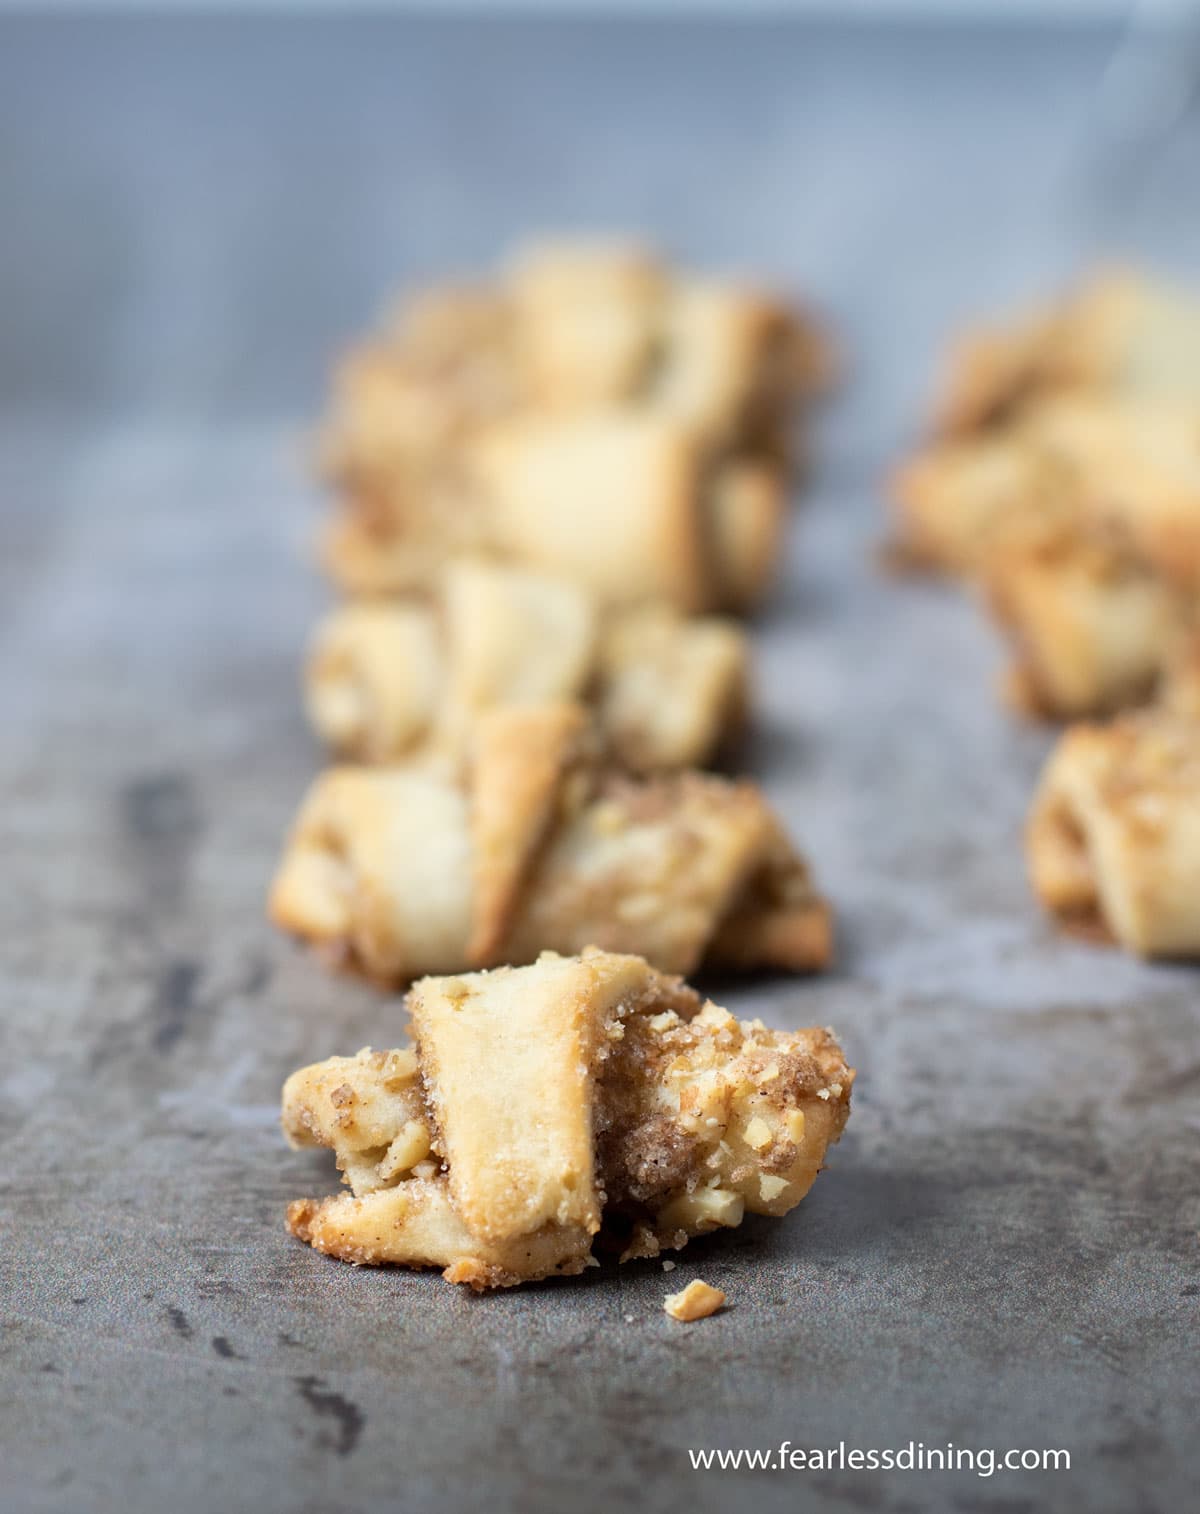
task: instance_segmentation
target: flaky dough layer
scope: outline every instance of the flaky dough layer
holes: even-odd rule
[[[1164,677],[1174,646],[1192,618],[1200,580],[1200,405],[1115,401],[1110,398],[1074,397],[1040,401],[1027,410],[1018,424],[986,435],[938,445],[902,467],[895,480],[903,559],[973,579],[1013,649],[1008,691],[1020,708],[1061,719],[1106,714],[1145,700]]]
[[[409,994],[413,1048],[331,1059],[293,1074],[283,1092],[283,1123],[292,1144],[332,1147],[350,1194],[292,1204],[288,1228],[318,1249],[352,1262],[441,1267],[447,1279],[481,1289],[583,1270],[601,1233],[627,1257],[654,1255],[717,1227],[737,1225],[746,1211],[781,1217],[804,1197],[846,1121],[853,1075],[830,1032],[768,1032],[758,1021],[743,1023],[636,958],[588,950],[575,959],[546,954],[530,967],[422,981]]]
[[[662,606],[602,615],[594,599],[573,581],[477,559],[458,559],[442,574],[433,597],[349,604],[331,612],[316,630],[307,664],[305,690],[311,722],[339,755],[368,763],[393,762],[427,754],[465,760],[480,717],[493,709],[577,699],[591,703],[606,752],[619,768],[646,773],[707,766],[743,726],[749,701],[749,642],[738,623],[715,617],[690,619]]]
[[[358,596],[419,591],[456,552],[483,554],[576,579],[604,604],[661,601],[686,611],[750,609],[765,593],[777,562],[797,410],[830,380],[829,344],[810,319],[750,286],[678,274],[640,246],[585,244],[546,245],[519,255],[492,285],[431,290],[409,302],[391,326],[341,365],[320,449],[325,472],[339,492],[339,511],[325,539],[325,564],[343,591]]]
[[[756,786],[693,773],[647,781],[610,776],[599,762],[586,713],[576,705],[497,711],[481,721],[468,781],[435,767],[339,768],[320,777],[302,806],[271,891],[270,913],[278,925],[320,947],[329,958],[386,983],[495,963],[532,961],[545,948],[572,954],[590,944],[644,956],[665,970],[687,972],[700,963],[805,971],[825,966],[831,956],[831,917],[804,864]]]
[[[1032,886],[1045,907],[1067,925],[1104,933],[1131,952],[1148,957],[1200,957],[1200,720],[1185,711],[1153,710],[1120,718],[1107,725],[1077,725],[1066,731],[1047,764],[1032,809],[1026,833]]]
[[[963,433],[1007,422],[1048,396],[1065,393],[1104,394],[1135,401],[1200,401],[1200,303],[1185,292],[1116,266],[1092,275],[1055,304],[1028,312],[1009,323],[966,334],[954,347],[936,407],[935,421],[942,432]]]

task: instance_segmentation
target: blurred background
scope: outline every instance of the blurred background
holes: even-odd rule
[[[572,3],[337,6],[279,0],[279,4],[0,7],[0,411],[9,416],[301,417],[317,409],[329,359],[399,283],[487,266],[503,248],[537,228],[643,229],[680,256],[718,267],[745,266],[814,297],[840,320],[871,384],[899,362],[916,382],[948,325],[1045,287],[1095,253],[1132,253],[1187,272],[1200,253],[1194,208],[1199,169],[1200,11],[1190,0],[847,0]]]

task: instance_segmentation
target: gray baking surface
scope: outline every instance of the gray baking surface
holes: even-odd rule
[[[925,1510],[1182,1510],[1197,1486],[1198,977],[1058,939],[1030,902],[1019,826],[1049,734],[1011,722],[992,697],[1000,652],[981,616],[949,590],[887,579],[873,569],[881,470],[918,421],[933,354],[957,321],[1057,279],[1109,224],[1183,262],[1186,216],[1167,194],[1102,205],[1080,142],[1108,48],[1102,36],[620,25],[211,21],[0,23],[0,688],[3,1231],[2,1508],[15,1511],[548,1510],[583,1507]],[[401,278],[482,264],[516,235],[543,226],[646,227],[683,255],[721,267],[741,263],[816,295],[841,328],[848,384],[820,421],[813,489],[796,515],[781,594],[757,629],[762,715],[753,764],[809,853],[840,914],[840,965],[821,980],[716,985],[728,1006],[785,1025],[832,1023],[861,1071],[849,1132],[799,1211],[687,1249],[669,1279],[651,1263],[478,1299],[429,1275],[349,1269],[288,1239],[281,1221],[287,1199],[332,1188],[332,1162],[285,1149],[275,1121],[281,1080],[298,1063],[401,1037],[401,1005],[324,973],[262,922],[262,896],[290,814],[319,759],[299,712],[296,664],[324,592],[306,557],[321,505],[302,468],[302,433],[337,345]],[[686,1447],[771,1446],[796,1445],[1066,1447],[1070,1473],[691,1472]],[[729,1292],[725,1314],[686,1328],[661,1313],[663,1292],[698,1274]]]

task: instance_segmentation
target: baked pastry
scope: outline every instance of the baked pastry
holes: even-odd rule
[[[457,455],[455,479],[347,495],[325,539],[325,566],[348,595],[388,595],[421,590],[455,554],[479,554],[575,580],[603,605],[658,601],[688,613],[751,609],[764,597],[777,567],[784,523],[786,485],[778,464],[718,456],[686,425],[669,417],[630,409],[524,416],[483,431]]]
[[[385,984],[496,963],[533,961],[544,948],[573,953],[590,944],[641,954],[666,971],[688,972],[702,962],[735,968],[818,969],[831,954],[831,917],[801,860],[756,786],[692,773],[640,782],[607,773],[596,752],[585,711],[575,704],[494,711],[480,720],[466,781],[435,766],[336,768],[319,777],[301,808],[271,890],[269,912],[278,925],[320,947],[333,964],[350,966]]]
[[[1169,648],[1189,614],[1200,583],[1200,407],[1119,403],[1106,398],[1044,400],[1009,430],[940,445],[911,461],[895,480],[905,559],[975,578],[1015,652],[1008,693],[1021,708],[1065,719],[1110,712],[1148,697],[1160,677]]]
[[[593,600],[576,583],[487,561],[462,559],[445,570],[435,599],[351,603],[327,615],[314,636],[306,673],[306,699],[312,723],[338,754],[366,762],[394,761],[432,750],[453,758],[465,755],[480,714],[495,707],[587,698],[594,706],[606,752],[618,766],[640,773],[706,765],[743,723],[748,704],[749,648],[745,633],[737,623],[714,618],[690,620],[667,608],[650,606],[601,617]]]
[[[353,596],[417,592],[455,553],[484,553],[577,578],[605,603],[658,599],[688,611],[750,608],[763,596],[777,558],[793,424],[799,403],[828,384],[832,366],[827,342],[811,320],[761,292],[732,283],[679,276],[641,247],[582,243],[543,246],[518,256],[491,286],[438,289],[416,299],[387,330],[341,365],[321,449],[325,470],[340,493],[339,511],[325,539],[324,561],[338,585]]]
[[[1193,605],[1184,630],[1172,641],[1163,665],[1162,676],[1156,691],[1157,701],[1163,708],[1182,714],[1200,718],[1200,633],[1196,626],[1196,611],[1200,607]]]
[[[1067,925],[1105,934],[1129,951],[1145,957],[1192,957],[1200,955],[1200,721],[1193,715],[1158,709],[1123,716],[1107,725],[1078,724],[1063,734],[1042,775],[1026,833],[1032,885],[1045,907]]]
[[[662,308],[672,284],[670,272],[650,250],[630,242],[538,244],[518,252],[505,275],[511,305],[514,342],[513,360],[528,407],[554,410],[604,408],[636,398],[643,390],[658,358]]]
[[[1071,428],[1075,459],[1073,481],[1063,489],[1052,511],[998,533],[982,572],[990,603],[1016,649],[1015,685],[1027,705],[1054,716],[1071,718],[1114,711],[1145,700],[1154,690],[1175,647],[1192,619],[1200,580],[1200,409],[1096,404],[1060,405],[1062,429]]]
[[[1008,324],[969,334],[954,346],[935,414],[939,431],[962,433],[1005,422],[1048,395],[1069,392],[1101,393],[1127,401],[1200,401],[1200,300],[1132,270],[1117,268],[1096,273],[1056,305],[1036,310]]]
[[[662,602],[688,613],[750,610],[765,596],[778,565],[785,517],[785,482],[775,465],[714,456],[684,424],[661,416],[614,411],[564,418],[528,418],[494,429],[482,438],[474,458],[489,544],[500,556],[575,579],[605,604]]]
[[[1159,683],[1167,656],[1186,617],[1186,598],[1130,548],[1127,534],[1095,526],[1000,549],[985,575],[988,604],[1010,643],[1012,659],[1005,686],[1008,701],[1022,713],[1059,720],[1116,712],[1149,699]]]
[[[377,341],[351,351],[334,372],[331,412],[320,438],[320,459],[327,476],[352,488],[369,491],[375,486],[425,485],[448,469],[456,449],[481,425],[510,413],[518,402],[509,360],[508,314],[502,302],[482,289],[449,288],[429,291],[412,301],[392,328]]]
[[[782,1216],[804,1197],[845,1124],[854,1074],[827,1030],[768,1031],[757,1021],[742,1023],[638,958],[590,950],[571,958],[546,953],[528,967],[422,980],[408,994],[412,1047],[333,1058],[292,1074],[283,1091],[283,1126],[292,1144],[331,1147],[350,1193],[292,1203],[287,1214],[290,1231],[322,1252],[356,1263],[439,1267],[447,1280],[483,1290],[585,1269],[597,1239],[622,1248],[622,1258],[654,1256],[715,1228],[739,1225],[745,1211]]]
[[[978,574],[990,559],[998,542],[1074,516],[1079,474],[1074,459],[1053,445],[1036,415],[1019,429],[936,443],[902,462],[889,479],[889,495],[896,525],[893,560],[904,568],[968,577]]]
[[[810,317],[747,285],[677,275],[649,250],[634,244],[583,242],[536,245],[520,253],[490,286],[449,286],[424,292],[405,304],[382,334],[353,354],[339,372],[322,451],[328,469],[339,482],[378,495],[429,476],[431,463],[453,465],[453,452],[473,428],[505,416],[549,410],[560,414],[618,407],[660,412],[692,427],[716,448],[785,454],[797,403],[827,387],[834,367],[827,339]]]
[[[757,289],[729,281],[708,280],[674,273],[646,249],[634,245],[563,243],[535,246],[517,257],[509,273],[520,380],[531,408],[578,409],[621,405],[661,411],[690,424],[716,445],[786,450],[786,429],[794,402],[827,387],[833,367],[827,340],[810,319]]]
[[[1099,525],[1124,531],[1131,547],[1167,579],[1194,588],[1200,585],[1200,405],[1139,404],[1085,397],[1042,401],[1010,428],[980,437],[940,443],[916,455],[894,473],[891,493],[898,512],[901,555],[905,563],[971,576],[987,569],[1000,549]]]

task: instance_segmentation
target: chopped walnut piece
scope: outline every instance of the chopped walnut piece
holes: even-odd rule
[[[710,1316],[719,1310],[726,1303],[726,1294],[697,1278],[680,1291],[666,1296],[663,1308],[673,1318],[682,1322],[690,1322]]]

